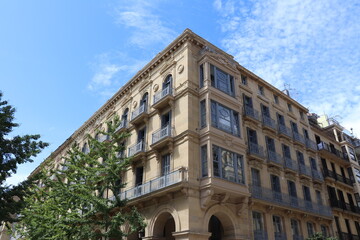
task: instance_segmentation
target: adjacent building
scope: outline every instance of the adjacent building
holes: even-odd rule
[[[147,225],[143,232],[131,235],[128,239],[257,239],[265,240],[304,239],[317,232],[322,232],[327,236],[340,236],[344,239],[359,239],[359,195],[355,193],[359,186],[359,167],[354,144],[349,143],[338,124],[326,126],[320,124],[316,118],[308,118],[308,110],[289,96],[268,83],[236,62],[233,57],[187,29],[129,81],[58,148],[52,155],[57,166],[61,167],[62,157],[75,140],[86,150],[86,134],[95,134],[97,129],[106,130],[106,121],[116,114],[121,116],[122,122],[117,131],[129,131],[132,136],[123,143],[127,148],[126,155],[132,157],[132,167],[120,178],[128,184],[120,194],[139,209],[146,219]],[[100,140],[106,140],[101,136],[96,136]]]

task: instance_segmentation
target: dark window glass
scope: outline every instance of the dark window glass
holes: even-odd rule
[[[239,117],[238,112],[236,112],[214,101],[211,101],[211,112],[212,126],[237,136],[240,136],[239,119]]]
[[[206,127],[206,100],[202,100],[200,103],[200,127],[202,128]]]
[[[200,76],[199,75],[200,81],[200,88],[204,87],[204,64],[201,64],[199,70],[199,74]]]
[[[203,145],[201,148],[201,157],[202,173],[202,177],[204,177],[208,176],[208,167],[207,150],[207,145]]]
[[[210,67],[211,82],[212,86],[220,90],[221,91],[226,93],[232,96],[234,96],[234,80],[233,76],[230,75],[216,67],[212,65]]]

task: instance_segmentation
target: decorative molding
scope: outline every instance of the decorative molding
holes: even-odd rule
[[[249,166],[250,166],[254,167],[258,169],[262,169],[263,168],[262,163],[263,162],[257,159],[250,159],[249,162]]]
[[[302,185],[310,186],[310,180],[306,178],[301,178],[300,181],[300,183],[304,184]]]
[[[280,167],[271,166],[269,167],[268,168],[268,172],[271,173],[275,174],[276,175],[280,176],[281,172],[282,171],[278,168]]]
[[[184,68],[184,67],[181,63],[177,68],[179,74],[181,74],[183,72]]]
[[[296,181],[296,174],[295,174],[291,172],[286,172],[285,174],[285,178],[290,179],[288,180]]]
[[[242,202],[241,200],[237,205],[237,215],[240,216],[241,216],[243,211],[245,210],[248,205],[249,207],[249,198],[247,197],[242,198]]]
[[[154,84],[153,89],[154,92],[157,92],[159,89],[159,85],[158,84]]]
[[[203,210],[207,208],[209,204],[214,193],[214,190],[212,189],[206,189],[201,191],[201,209],[203,209]]]

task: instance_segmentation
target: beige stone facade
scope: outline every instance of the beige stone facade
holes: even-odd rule
[[[95,134],[95,130],[105,126],[105,122],[115,114],[121,115],[123,121],[119,131],[127,131],[132,134],[125,144],[127,148],[126,154],[133,157],[131,169],[121,178],[128,183],[121,196],[129,199],[129,204],[136,206],[145,217],[147,226],[143,233],[134,234],[127,239],[180,239],[289,239],[303,240],[316,231],[331,236],[338,234],[333,216],[345,216],[351,220],[351,233],[357,236],[355,222],[360,215],[331,209],[326,185],[333,184],[352,193],[350,185],[325,181],[321,172],[323,152],[317,150],[315,134],[324,135],[322,130],[309,124],[305,107],[237,63],[231,56],[187,29],[173,42],[141,70],[110,99],[62,145],[51,155],[59,167],[62,157],[74,140],[84,145],[86,133]],[[342,224],[342,232],[348,232]]]

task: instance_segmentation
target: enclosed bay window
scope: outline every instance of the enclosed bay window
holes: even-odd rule
[[[202,177],[207,177],[208,175],[208,162],[207,149],[207,145],[204,145],[202,146],[201,147],[200,153],[201,157],[202,174]]]
[[[214,101],[211,101],[211,114],[212,126],[227,132],[231,134],[236,136],[240,136],[239,120],[239,116],[238,112],[226,107],[219,103]]]
[[[202,128],[206,127],[207,123],[206,122],[206,100],[202,100],[201,102],[200,100],[200,128]]]
[[[216,88],[223,92],[232,96],[236,95],[235,94],[234,87],[234,77],[223,71],[213,65],[210,65],[210,71],[211,85]]]
[[[218,177],[234,182],[244,184],[245,182],[244,169],[243,156],[239,154],[232,152],[217,146],[213,145],[212,149],[213,153],[213,166],[214,176]]]

